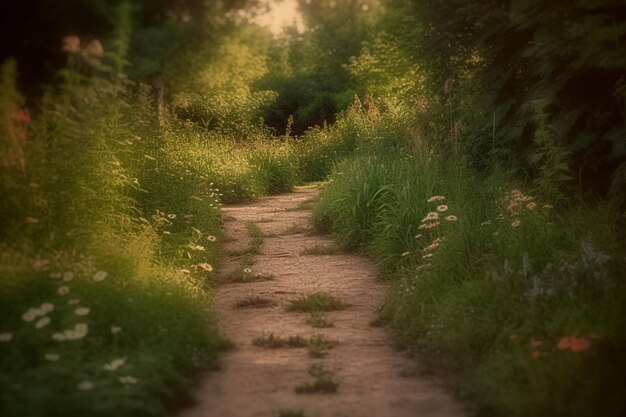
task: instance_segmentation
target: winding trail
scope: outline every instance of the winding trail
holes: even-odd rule
[[[221,329],[235,344],[235,349],[225,355],[220,371],[211,373],[192,395],[197,403],[180,413],[179,417],[263,417],[286,416],[327,417],[454,417],[464,415],[463,406],[436,383],[417,373],[415,362],[394,349],[391,335],[385,328],[371,326],[386,295],[387,285],[376,277],[376,267],[365,258],[351,254],[335,253],[320,255],[304,255],[304,251],[318,245],[332,245],[332,238],[314,233],[310,224],[312,202],[320,192],[315,189],[298,188],[295,192],[261,199],[252,203],[223,208],[225,243],[224,263],[219,270],[224,283],[217,288],[215,302]],[[309,313],[287,311],[288,302],[299,296],[322,291],[336,296],[347,306],[342,310],[323,313],[334,327],[316,328],[308,323]],[[311,357],[306,348],[269,348],[253,345],[253,338],[271,335],[278,337],[301,336],[305,339],[319,334],[336,344],[321,357]],[[339,383],[336,393],[319,393],[299,394],[294,391],[297,386],[315,379],[307,372],[313,364],[322,364]],[[250,232],[256,225],[263,234],[263,241],[258,250],[245,254],[253,240]],[[236,304],[261,297],[267,304],[243,307]]]

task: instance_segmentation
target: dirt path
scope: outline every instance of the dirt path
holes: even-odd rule
[[[311,204],[319,190],[299,189],[293,193],[266,198],[250,204],[223,208],[226,256],[220,274],[225,284],[217,288],[216,303],[221,328],[237,347],[224,358],[221,371],[210,374],[193,395],[198,403],[181,413],[181,417],[389,417],[418,416],[423,417],[462,416],[463,410],[459,403],[432,382],[415,375],[415,363],[393,348],[391,336],[385,328],[371,326],[385,297],[386,285],[377,279],[374,265],[364,258],[350,254],[332,253],[332,239],[312,233],[310,224]],[[313,327],[309,322],[311,313],[287,311],[291,300],[315,292],[325,292],[340,299],[345,305],[343,309],[315,315],[317,326],[332,322],[332,327]],[[331,254],[306,255],[302,252],[317,245],[317,249]],[[301,390],[322,391],[336,389],[336,393],[296,393],[296,386]],[[304,347],[266,347],[257,344],[282,344]]]

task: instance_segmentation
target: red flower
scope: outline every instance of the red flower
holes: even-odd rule
[[[12,114],[12,117],[14,121],[28,123],[32,120],[30,116],[26,110],[22,110]]]
[[[539,347],[543,345],[543,341],[541,340],[531,340],[531,346],[535,347]]]
[[[570,347],[573,352],[580,352],[588,350],[591,344],[591,342],[586,338],[572,338],[574,339],[571,344],[571,347]]]
[[[543,354],[539,351],[536,350],[532,352],[532,357],[535,359],[537,359],[543,356]]]
[[[586,338],[568,337],[564,337],[557,343],[557,348],[560,350],[570,350],[575,353],[582,352],[588,350],[591,344],[590,340]]]
[[[570,349],[572,343],[572,339],[574,338],[566,337],[562,337],[564,338],[561,338],[557,345],[557,348],[560,350],[565,350]]]

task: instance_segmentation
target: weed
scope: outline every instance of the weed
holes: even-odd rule
[[[332,255],[340,253],[342,249],[338,245],[334,244],[319,244],[305,249],[300,253],[303,255]]]
[[[301,234],[308,233],[312,231],[311,227],[307,225],[303,225],[295,223],[294,222],[291,226],[279,233],[279,235],[286,235]]]
[[[275,336],[272,332],[268,335],[264,335],[256,337],[252,340],[252,344],[259,347],[270,348],[283,348],[281,347],[300,348],[306,347],[310,344],[306,339],[300,336],[291,336],[287,337]]]
[[[336,297],[324,292],[317,292],[301,296],[296,299],[291,300],[287,308],[288,311],[313,312],[341,310],[345,307],[341,300]]]
[[[312,311],[310,316],[307,320],[308,324],[315,328],[325,328],[334,327],[334,324],[328,320],[328,318],[319,311]]]
[[[249,221],[245,223],[249,235],[251,239],[249,246],[245,248],[238,250],[234,250],[228,253],[232,256],[240,256],[253,255],[258,254],[261,247],[263,243],[263,238],[264,236],[258,225],[253,222]],[[251,264],[251,258],[247,261]]]
[[[276,417],[306,417],[304,411],[300,410],[279,410],[276,415]]]
[[[304,394],[321,393],[323,394],[336,393],[339,385],[339,382],[334,371],[326,368],[322,365],[318,364],[313,364],[308,371],[310,376],[314,378],[313,382],[307,382],[296,387],[295,392],[299,394]]]
[[[248,296],[243,298],[237,299],[233,307],[242,308],[260,308],[271,307],[277,304],[275,301],[270,299],[259,296]]]
[[[307,346],[308,350],[310,356],[314,358],[319,358],[327,355],[329,349],[333,348],[335,346],[335,342],[328,340],[324,336],[320,335],[315,335],[310,338],[307,342]]]

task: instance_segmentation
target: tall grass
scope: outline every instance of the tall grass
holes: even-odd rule
[[[45,415],[50,416],[155,416],[168,414],[197,372],[214,366],[219,353],[229,346],[215,327],[211,294],[216,275],[217,254],[221,241],[219,211],[221,204],[245,201],[264,194],[289,191],[300,177],[294,145],[260,131],[244,141],[183,121],[168,113],[156,116],[150,88],[128,81],[122,72],[127,35],[122,26],[104,56],[91,56],[85,51],[68,55],[68,66],[60,72],[60,84],[48,92],[35,109],[27,111],[15,86],[17,73],[13,62],[4,63],[0,72],[0,180],[2,229],[0,233],[0,407],[3,416]]]
[[[384,309],[383,317],[392,324],[402,342],[409,348],[455,371],[460,392],[476,401],[478,414],[510,416],[547,415],[623,415],[625,410],[618,393],[625,387],[619,379],[626,369],[626,362],[616,354],[625,348],[626,293],[620,278],[625,268],[626,243],[620,232],[624,219],[613,207],[603,202],[585,202],[570,198],[569,203],[548,201],[538,189],[491,166],[490,175],[476,173],[453,143],[413,142],[409,132],[381,134],[377,146],[357,143],[358,154],[337,166],[315,209],[316,227],[334,232],[340,244],[361,249],[378,261],[387,277],[392,279],[394,290]],[[364,136],[372,127],[358,122],[355,128]]]

